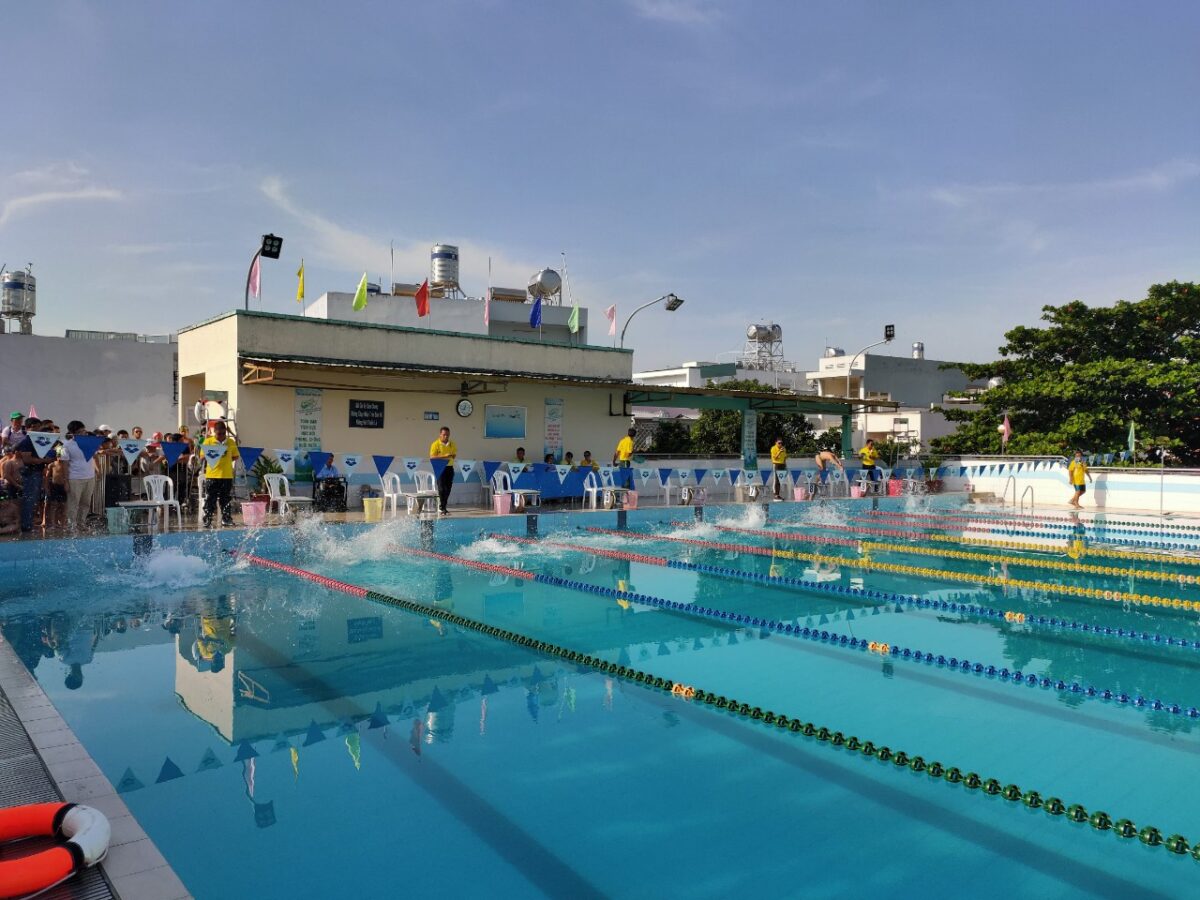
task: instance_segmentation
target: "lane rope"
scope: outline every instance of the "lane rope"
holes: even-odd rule
[[[983,776],[935,761],[927,763],[924,758],[837,731],[701,689],[543,641],[486,624],[452,612],[321,576],[315,573],[233,549],[233,557],[308,580],[328,588],[418,614],[423,617],[435,617],[453,625],[555,657],[674,697],[683,702],[704,704],[748,720],[804,737],[884,762],[955,785],[960,784],[980,798],[999,796],[1011,804],[1020,803],[1030,809],[1043,809],[1049,816],[1075,824],[1089,823],[1095,831],[1111,831],[1125,841],[1137,837],[1145,846],[1162,847],[1179,856],[1189,853],[1200,862],[1200,843],[1195,848],[1179,833],[1164,838],[1160,830],[1148,824],[1140,828],[1129,818],[1114,819],[1101,809],[1090,812],[1081,804],[1068,805],[1056,796],[1043,797],[1038,790],[1023,790],[1018,785]]]

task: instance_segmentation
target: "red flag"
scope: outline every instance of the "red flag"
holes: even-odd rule
[[[429,302],[429,283],[427,278],[416,292],[414,299],[415,300],[418,317],[423,317],[429,315],[430,311]]]

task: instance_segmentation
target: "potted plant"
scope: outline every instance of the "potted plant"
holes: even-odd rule
[[[260,501],[265,502],[269,500],[269,493],[266,482],[266,476],[270,474],[283,474],[284,470],[277,460],[264,452],[259,457],[250,471],[250,477],[254,487],[251,492],[250,501]]]

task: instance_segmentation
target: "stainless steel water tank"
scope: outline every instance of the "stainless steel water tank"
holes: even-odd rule
[[[912,359],[925,359],[924,350],[924,343],[919,341],[917,342],[913,342],[912,347]]]
[[[843,348],[831,346],[826,346],[824,353],[824,357],[829,358],[846,355]]]
[[[987,385],[989,389],[997,388],[1001,386],[1005,383],[1005,379],[1000,376],[994,376],[988,380]]]
[[[0,274],[0,314],[7,316],[33,316],[36,312],[36,278],[30,273],[22,271],[13,271]]]
[[[456,245],[436,244],[431,249],[431,274],[430,283],[431,287],[455,288],[459,286],[459,249]]]
[[[561,276],[553,269],[545,268],[531,277],[528,286],[528,293],[535,298],[546,298],[557,294],[561,291],[562,283]]]
[[[753,324],[747,327],[746,336],[748,340],[767,341],[772,340],[772,326],[768,324]]]

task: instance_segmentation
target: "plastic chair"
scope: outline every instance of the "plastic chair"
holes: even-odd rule
[[[598,503],[603,503],[606,509],[616,505],[616,501],[629,489],[616,486],[611,473],[598,473],[594,471],[589,473],[584,480],[585,508],[589,506],[593,509],[599,508]]]
[[[681,485],[678,484],[674,473],[669,474],[665,483],[656,474],[661,493],[663,505],[668,507],[672,502],[672,496],[681,489]]]
[[[387,471],[380,479],[385,510],[390,503],[391,513],[394,518],[397,514],[399,498],[402,493],[402,484],[399,474]]]
[[[919,466],[910,469],[904,479],[904,491],[911,494],[924,494],[928,492],[924,469]]]
[[[175,496],[174,485],[170,478],[164,475],[146,475],[143,482],[148,500],[160,504],[163,511],[163,532],[169,531],[170,523],[170,511],[174,509],[178,527],[182,531],[182,518],[181,505]]]
[[[282,517],[286,517],[293,507],[300,508],[311,508],[313,502],[311,498],[297,496],[290,493],[290,483],[286,476],[279,474],[266,474],[264,478],[269,493],[268,510],[273,506],[278,514]]]
[[[439,502],[440,496],[437,487],[436,480],[431,472],[415,471],[412,475],[413,486],[411,491],[404,491],[401,486],[400,495],[405,498],[406,510],[409,515],[418,514],[424,511],[426,504],[432,500],[434,508],[440,512]]]
[[[516,510],[529,505],[540,506],[540,491],[535,489],[520,489],[514,487],[509,472],[499,468],[492,476],[491,483],[493,494],[511,494],[513,499],[513,509]]]

